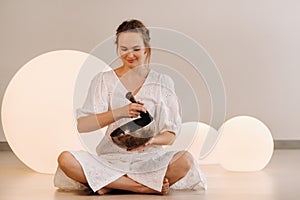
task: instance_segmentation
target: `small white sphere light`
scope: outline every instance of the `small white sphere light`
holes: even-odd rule
[[[258,171],[264,168],[268,163],[272,157],[274,145],[272,136],[270,131],[264,123],[257,119],[253,117],[247,116],[237,116],[225,122],[219,129],[220,139],[217,146],[217,154],[218,160],[222,167],[230,171],[238,171],[242,172],[249,171]]]
[[[75,85],[79,72],[88,57],[91,64],[100,67],[106,66],[104,62],[86,53],[72,50],[60,50],[43,54],[33,59],[24,65],[15,75],[10,82],[7,88],[3,99],[1,116],[6,139],[11,148],[18,158],[29,167],[37,172],[46,173],[54,173],[57,166],[57,158],[60,152],[64,150],[78,150],[83,148],[78,137],[73,113],[73,96]]]

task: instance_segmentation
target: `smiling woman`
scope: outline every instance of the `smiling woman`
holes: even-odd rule
[[[123,64],[117,69],[99,73],[92,81],[85,103],[77,112],[77,126],[80,133],[93,131],[108,126],[105,136],[97,146],[97,156],[85,151],[63,151],[58,158],[59,167],[54,181],[57,187],[70,189],[65,183],[67,178],[90,188],[99,194],[104,194],[114,189],[131,191],[138,193],[144,193],[167,194],[170,187],[177,189],[206,189],[206,180],[193,156],[188,151],[166,151],[162,146],[172,144],[180,130],[181,124],[181,115],[173,80],[168,76],[150,69],[149,65],[151,52],[149,30],[138,20],[124,21],[118,28],[116,35],[117,49]],[[119,127],[141,116],[147,112],[153,117],[154,125],[151,129],[153,137],[148,142],[129,151],[118,146],[111,139],[110,134]],[[125,97],[129,90],[134,96],[144,101],[131,102]]]

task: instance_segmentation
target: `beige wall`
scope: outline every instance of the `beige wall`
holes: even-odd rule
[[[89,52],[100,42],[113,34],[116,27],[122,20],[130,18],[139,18],[148,26],[163,27],[174,29],[189,35],[204,46],[216,63],[222,75],[226,89],[227,101],[227,110],[226,119],[236,115],[250,115],[259,118],[269,126],[275,139],[300,139],[300,129],[299,125],[300,113],[300,81],[298,77],[300,73],[300,62],[299,58],[300,46],[300,2],[295,0],[236,1],[232,0],[223,1],[199,0],[162,0],[149,1],[139,0],[111,1],[81,0],[29,0],[25,1],[7,0],[0,0],[0,56],[0,96],[1,102],[5,90],[10,80],[19,68],[31,59],[45,52],[62,49],[71,49]],[[202,120],[206,122],[209,118],[209,109],[203,109]],[[3,134],[2,127],[0,127],[0,141],[5,141]],[[209,103],[204,91],[203,104]],[[170,65],[178,66],[180,62],[170,61]],[[176,90],[181,90],[179,85]]]

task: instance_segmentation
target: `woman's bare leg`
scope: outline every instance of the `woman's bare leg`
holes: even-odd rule
[[[175,183],[185,176],[193,165],[194,163],[192,155],[187,151],[183,151],[176,153],[168,166],[163,185],[162,190],[162,192],[159,192],[138,183],[131,179],[126,176],[124,176],[118,179],[110,184],[99,190],[100,194],[102,194],[102,190],[111,189],[117,189],[130,191],[138,193],[146,193],[163,194],[167,194],[169,190],[169,186],[173,185]]]
[[[187,151],[181,151],[174,155],[174,156],[169,165],[165,176],[169,181],[170,186],[177,182],[178,181],[185,176],[193,165],[194,163],[192,155]]]
[[[141,184],[133,180],[126,176],[121,177],[115,181],[109,184],[105,187],[97,191],[100,195],[104,194],[114,189],[124,190],[139,193],[146,193],[163,194],[167,194],[169,189],[169,182],[167,178],[164,179],[162,190],[161,192],[156,191]],[[59,166],[66,175],[74,180],[75,180],[86,185],[87,185],[87,181],[82,168],[80,164],[70,152],[64,151],[66,152],[62,152],[58,158],[58,162]]]
[[[87,181],[82,168],[80,164],[70,152],[65,151],[61,153],[58,158],[58,162],[59,166],[66,175],[72,179],[84,184],[87,184]]]

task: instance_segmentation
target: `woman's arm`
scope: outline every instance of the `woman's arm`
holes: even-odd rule
[[[175,133],[167,131],[165,132],[163,132],[159,134],[154,137],[147,143],[145,144],[147,145],[151,144],[156,145],[170,145],[174,143],[172,142],[174,142],[176,138]]]
[[[137,151],[142,149],[146,147],[146,146],[153,145],[172,145],[176,138],[175,133],[167,131],[160,133],[152,138],[146,143],[145,144],[134,149],[128,151]]]
[[[131,103],[125,106],[109,111],[102,113],[87,116],[79,118],[77,121],[77,128],[79,133],[89,132],[97,130],[106,126],[122,118],[127,117],[138,117],[140,113],[138,112],[145,112],[146,114],[146,110],[143,106],[143,103],[139,102],[137,103]]]
[[[79,133],[89,132],[100,129],[100,128],[104,127],[109,124],[115,121],[113,113],[113,111],[108,111],[108,112],[82,117],[77,120],[77,129]]]

